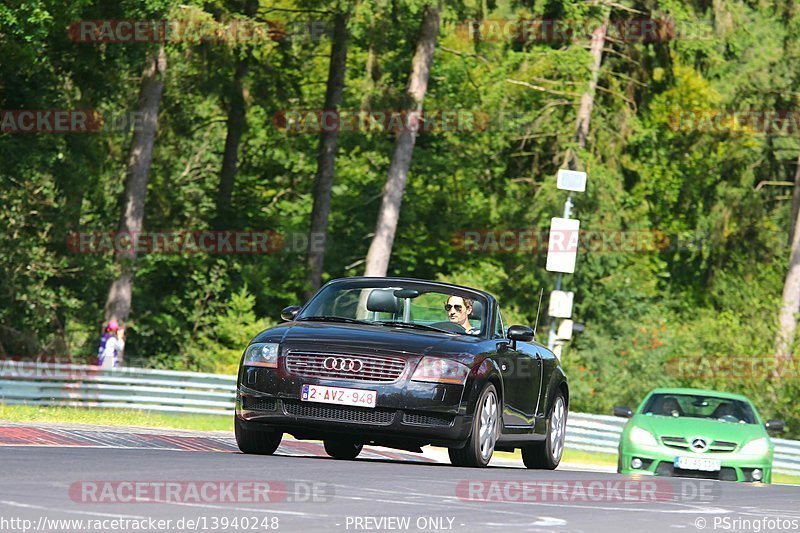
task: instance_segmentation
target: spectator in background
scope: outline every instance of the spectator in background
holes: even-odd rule
[[[98,366],[105,368],[112,368],[120,365],[124,348],[124,329],[119,327],[119,325],[114,319],[109,322],[101,338],[98,350]]]

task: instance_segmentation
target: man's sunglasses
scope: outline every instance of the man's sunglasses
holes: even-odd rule
[[[461,312],[463,310],[463,306],[459,304],[452,305],[450,304],[445,304],[444,306],[446,311],[450,312],[449,311],[454,307],[457,312]]]

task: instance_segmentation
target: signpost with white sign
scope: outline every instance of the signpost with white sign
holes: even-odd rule
[[[580,221],[576,219],[562,218],[553,217],[551,221],[546,268],[547,271],[563,273],[574,273],[577,253]]]
[[[565,341],[572,339],[574,322],[570,319],[566,319],[562,320],[558,327],[557,331],[557,335],[558,340]]]
[[[555,290],[551,292],[548,311],[548,315],[551,317],[562,318],[571,318],[572,314],[572,309],[574,297],[574,292]]]
[[[570,191],[564,206],[564,213],[562,218],[552,218],[551,225],[546,270],[558,273],[556,284],[556,290],[551,293],[550,308],[551,323],[548,341],[548,349],[555,350],[556,339],[562,340],[571,338],[573,325],[571,319],[573,293],[566,293],[561,290],[563,273],[574,274],[579,238],[580,220],[570,218],[572,207],[572,192],[586,192],[587,174],[584,172],[566,169],[559,169],[557,176],[557,189]],[[569,294],[569,314],[564,314],[565,298],[564,294]],[[563,319],[557,335],[556,322],[559,317]],[[559,349],[554,352],[560,357],[560,343]]]
[[[557,176],[557,189],[566,190],[573,192],[585,192],[587,178],[587,174],[585,172],[566,170],[568,169],[559,169]]]

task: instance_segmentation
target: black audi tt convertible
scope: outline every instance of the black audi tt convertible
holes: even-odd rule
[[[272,455],[286,432],[298,439],[323,440],[327,454],[338,459],[355,459],[365,443],[419,452],[424,445],[447,446],[453,465],[482,467],[488,464],[494,451],[520,450],[526,467],[556,469],[562,457],[569,400],[567,379],[558,359],[545,347],[534,342],[534,331],[528,326],[505,327],[496,299],[486,292],[446,283],[400,278],[357,277],[333,280],[322,287],[304,306],[289,306],[280,313],[285,322],[259,333],[244,351],[238,377],[235,422],[236,442],[243,453]]]

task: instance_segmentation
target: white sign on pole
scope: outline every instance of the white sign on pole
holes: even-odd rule
[[[570,318],[572,314],[572,309],[574,297],[574,292],[555,290],[550,293],[548,313],[549,317],[562,318]]]
[[[572,219],[553,217],[551,221],[546,267],[546,271],[566,273],[574,273],[578,246],[580,222],[578,219]]]
[[[587,175],[585,172],[566,170],[568,169],[559,169],[557,176],[557,189],[566,190],[576,192],[585,192],[587,179]]]
[[[562,321],[559,325],[557,332],[557,338],[560,340],[570,340],[572,337],[574,324],[572,320],[567,319]]]

